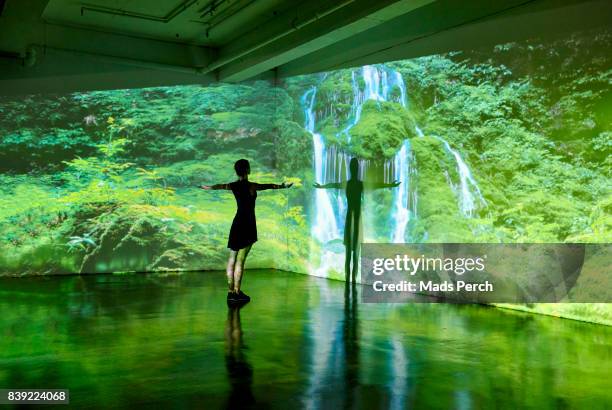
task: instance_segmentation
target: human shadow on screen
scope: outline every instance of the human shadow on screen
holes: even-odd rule
[[[240,317],[240,310],[243,306],[228,306],[228,313],[225,330],[225,364],[229,380],[230,390],[226,404],[226,408],[231,409],[242,409],[255,407],[256,400],[252,391],[253,377],[253,369],[246,356]]]
[[[347,204],[344,233],[345,257],[345,278],[347,282],[355,282],[357,277],[360,239],[361,231],[361,212],[364,187],[364,182],[359,179],[359,162],[357,158],[353,157],[350,162],[349,168],[350,172],[350,177],[348,181],[341,183],[314,184],[314,188],[325,189],[345,189]],[[397,181],[392,183],[367,183],[365,190],[387,188],[391,188],[399,186],[400,182]]]

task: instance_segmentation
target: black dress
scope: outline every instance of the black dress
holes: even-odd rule
[[[237,211],[232,224],[229,236],[228,244],[228,248],[237,251],[250,245],[257,241],[257,233],[255,213],[255,202],[257,195],[256,191],[252,189],[249,181],[244,180],[241,180],[230,183],[230,187],[235,197],[237,205]]]

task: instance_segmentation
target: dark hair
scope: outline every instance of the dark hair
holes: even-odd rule
[[[235,162],[234,167],[236,173],[239,177],[243,177],[247,175],[250,171],[250,165],[248,160],[244,159],[239,159],[239,160]]]

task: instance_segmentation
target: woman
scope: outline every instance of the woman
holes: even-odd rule
[[[227,297],[228,304],[250,302],[250,297],[243,293],[240,288],[246,258],[252,246],[257,240],[257,234],[255,212],[255,202],[258,191],[270,189],[281,189],[290,187],[294,184],[260,184],[249,181],[250,165],[247,159],[240,159],[233,165],[238,178],[236,182],[200,187],[206,190],[231,190],[235,197],[237,205],[237,211],[232,224],[229,236],[228,245],[230,252],[227,267],[227,274],[229,290]]]

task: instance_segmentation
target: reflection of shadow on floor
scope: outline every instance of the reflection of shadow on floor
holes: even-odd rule
[[[333,388],[332,395],[340,395],[340,388],[344,384],[344,397],[331,398],[327,403],[334,403],[338,405],[330,408],[343,408],[347,409],[360,408],[370,409],[389,408],[390,397],[387,391],[379,385],[371,384],[364,384],[360,379],[360,336],[358,310],[359,312],[358,291],[363,288],[355,282],[346,282],[345,283],[344,304],[344,315],[343,319],[341,344],[344,355],[337,363],[341,366],[344,380]]]
[[[228,308],[228,313],[225,331],[226,344],[225,361],[230,387],[227,403],[227,409],[241,409],[254,407],[255,403],[255,398],[252,391],[253,375],[253,371],[252,367],[249,363],[245,354],[245,347],[242,336],[242,331],[240,317],[240,310],[243,306],[233,306]]]
[[[345,392],[345,408],[352,408],[355,406],[354,397],[355,389],[359,384],[359,356],[358,323],[358,308],[356,283],[347,281],[345,285],[344,314],[343,333],[343,337],[345,357],[345,381],[346,385]]]

